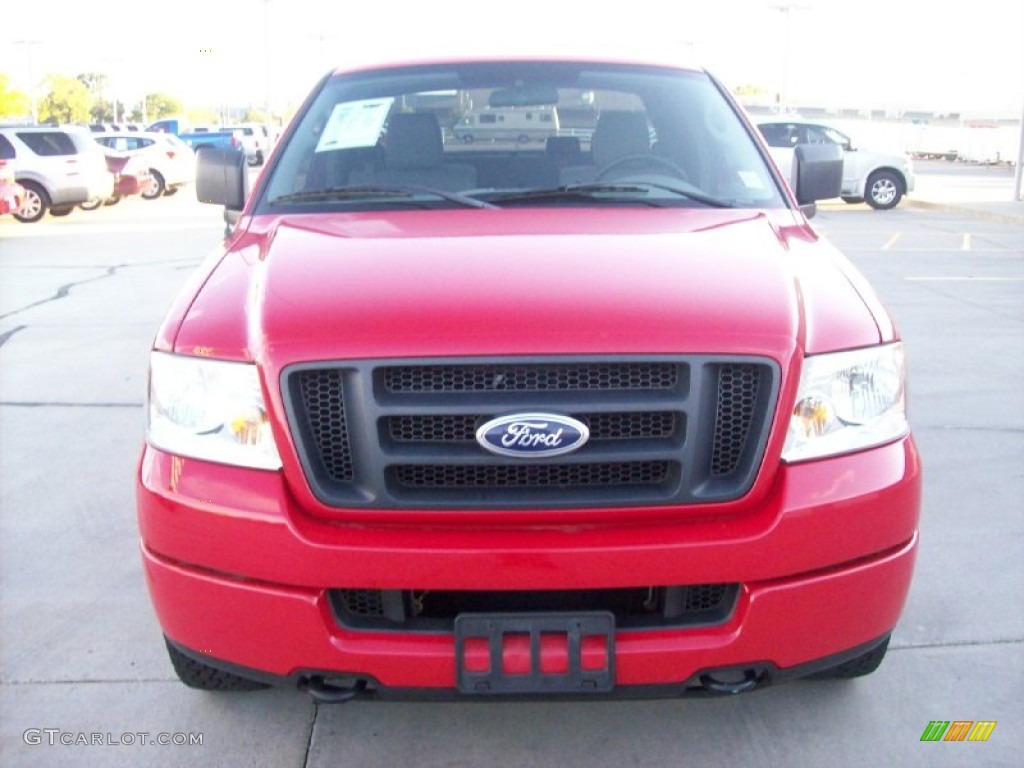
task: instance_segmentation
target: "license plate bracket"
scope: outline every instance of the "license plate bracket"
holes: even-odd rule
[[[457,687],[460,693],[477,696],[504,695],[598,694],[610,692],[615,686],[615,617],[608,612],[566,613],[543,612],[506,614],[460,614],[455,621]]]

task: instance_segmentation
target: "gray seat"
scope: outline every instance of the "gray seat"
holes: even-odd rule
[[[581,165],[582,153],[579,138],[575,136],[552,136],[546,139],[545,150],[546,156],[553,165],[559,168]]]
[[[461,163],[445,163],[441,130],[436,117],[429,113],[401,113],[390,116],[385,139],[384,167],[379,169],[370,168],[353,170],[349,177],[349,184],[410,184],[431,187],[446,191],[459,191],[476,187],[476,170],[472,165]]]
[[[641,112],[621,111],[609,111],[600,113],[591,141],[591,165],[570,166],[562,169],[561,180],[563,184],[588,183],[594,181],[600,171],[612,163],[626,157],[649,154],[651,150],[650,135],[645,114]],[[630,169],[624,168],[622,173],[628,173]]]

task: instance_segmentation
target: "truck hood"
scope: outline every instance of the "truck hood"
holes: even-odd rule
[[[443,211],[253,218],[206,282],[181,324],[174,348],[231,359],[261,359],[278,369],[290,363],[313,360],[488,355],[728,353],[766,355],[785,361],[799,347],[840,348],[878,343],[879,330],[871,311],[847,278],[841,258],[802,222],[754,211],[566,210]]]

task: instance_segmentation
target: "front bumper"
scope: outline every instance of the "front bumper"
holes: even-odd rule
[[[139,510],[144,568],[159,621],[171,642],[218,665],[234,666],[279,679],[296,679],[309,674],[370,679],[383,688],[450,691],[457,681],[453,634],[350,630],[339,625],[328,601],[329,588],[531,590],[719,582],[738,582],[742,589],[730,618],[713,626],[617,631],[615,639],[616,687],[684,685],[704,670],[759,665],[780,675],[876,642],[896,625],[909,589],[917,543],[920,472],[914,445],[910,438],[869,452],[781,468],[768,496],[741,513],[716,517],[714,508],[682,510],[679,521],[560,530],[479,530],[345,525],[313,518],[295,508],[281,475],[181,459],[147,448],[140,464]]]

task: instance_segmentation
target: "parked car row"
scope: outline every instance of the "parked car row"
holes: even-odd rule
[[[82,127],[14,126],[0,128],[0,196],[5,200],[0,206],[0,214],[10,213],[21,222],[32,223],[41,220],[48,212],[54,216],[67,215],[77,206],[87,210],[114,204],[126,196],[139,195],[148,200],[175,193],[183,186],[195,181],[196,164],[194,152],[173,135],[137,132],[97,133]]]

